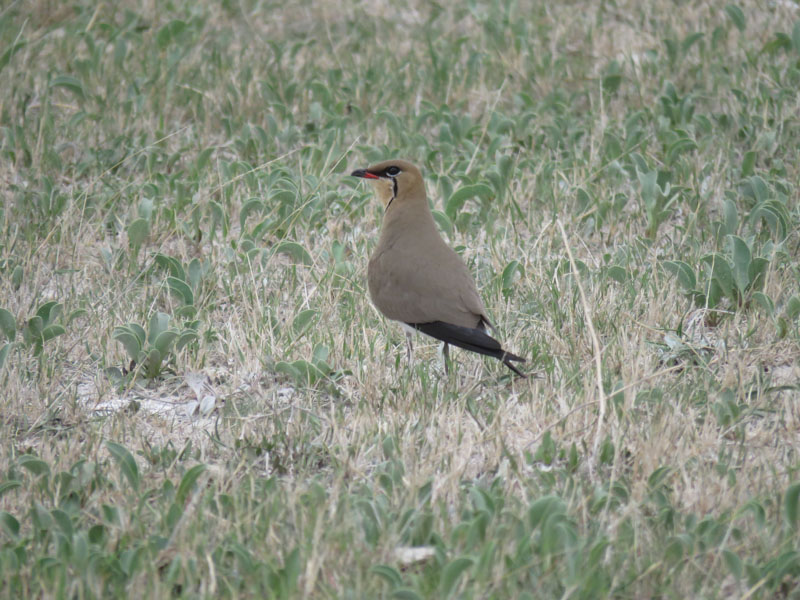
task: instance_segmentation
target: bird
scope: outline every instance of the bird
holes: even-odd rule
[[[406,332],[409,363],[411,359],[413,333],[417,331],[444,342],[443,351],[446,372],[449,358],[449,345],[496,358],[517,375],[526,377],[513,363],[527,360],[504,349],[499,341],[489,335],[489,329],[497,336],[497,330],[488,317],[474,280],[462,258],[443,240],[437,228],[428,201],[422,174],[414,164],[405,160],[393,159],[352,171],[351,176],[368,180],[385,207],[379,240],[368,263],[368,288],[373,305],[388,319],[399,322]]]

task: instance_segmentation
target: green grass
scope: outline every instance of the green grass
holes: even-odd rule
[[[4,597],[535,598],[800,598],[800,205],[800,10],[796,2],[592,3],[468,2],[462,5],[333,2],[107,3],[12,1],[0,11],[0,591]],[[455,369],[446,377],[434,343],[418,338],[414,366],[406,366],[404,335],[372,308],[366,293],[366,265],[380,228],[381,206],[349,171],[390,157],[408,157],[423,169],[438,224],[472,269],[505,346],[527,358],[528,380],[514,379],[498,362],[454,350]]]

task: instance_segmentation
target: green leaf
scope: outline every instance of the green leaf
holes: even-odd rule
[[[743,158],[741,170],[741,177],[745,178],[753,175],[754,170],[754,166],[757,155],[756,151],[749,151],[745,153]]]
[[[566,505],[561,499],[553,495],[549,495],[538,499],[533,502],[528,512],[528,517],[531,528],[534,529],[542,525],[553,516],[565,515],[566,511]]]
[[[42,318],[43,325],[47,325],[51,323],[63,312],[63,305],[54,301],[50,301],[40,306],[35,315]]]
[[[240,212],[240,227],[242,231],[245,231],[245,226],[247,219],[250,215],[252,213],[256,212],[263,213],[265,209],[263,201],[258,198],[251,198],[245,202]]]
[[[185,306],[186,305],[193,305],[194,301],[193,292],[190,286],[184,281],[175,277],[169,276],[167,279],[167,283],[171,291],[181,298]]]
[[[42,332],[42,338],[45,342],[49,340],[64,334],[66,331],[64,327],[55,323],[54,325],[50,325],[44,328]]]
[[[134,490],[138,491],[140,480],[138,467],[134,458],[128,450],[123,446],[115,442],[107,441],[105,445],[115,460],[122,474]]]
[[[294,261],[307,265],[312,265],[313,263],[312,257],[304,247],[298,243],[289,241],[284,241],[275,246],[275,252],[289,255]]]
[[[85,100],[86,96],[83,84],[79,80],[72,76],[66,75],[61,75],[50,81],[49,86],[51,89],[60,87],[66,89],[76,95],[79,100]]]
[[[671,144],[667,151],[666,155],[668,163],[673,163],[677,157],[686,152],[698,149],[697,144],[692,140],[688,138],[682,138]]]
[[[735,234],[738,227],[738,214],[736,204],[727,198],[723,200],[723,210],[725,229],[725,234]]]
[[[138,250],[147,238],[149,234],[149,223],[144,219],[139,218],[128,225],[127,230],[130,248],[134,250],[134,252]]]
[[[142,347],[141,342],[136,334],[127,326],[119,326],[114,328],[111,338],[116,340],[122,344],[131,360],[137,360]]]
[[[10,61],[16,53],[26,46],[27,42],[25,41],[21,41],[13,44],[6,50],[0,58],[0,71],[9,64]]]
[[[4,365],[8,355],[11,349],[15,344],[14,342],[8,342],[0,348],[0,369],[2,369]]]
[[[161,28],[156,35],[156,42],[160,50],[166,49],[187,27],[187,23],[181,20],[176,20],[171,21],[162,27]]]
[[[793,320],[797,318],[800,313],[800,298],[796,295],[791,296],[786,304],[785,312],[788,319]]]
[[[318,313],[318,311],[311,309],[301,311],[293,320],[292,327],[296,337],[300,337],[308,328]]]
[[[155,378],[160,374],[163,357],[159,350],[155,348],[151,348],[146,354],[144,361],[146,364],[145,376],[149,378]]]
[[[37,476],[44,475],[49,475],[50,471],[49,465],[41,459],[29,454],[26,454],[19,457],[19,465]]]
[[[198,334],[194,330],[189,329],[182,331],[179,337],[175,344],[175,352],[178,352],[184,347],[188,344],[198,339]]]
[[[746,26],[745,17],[743,12],[739,6],[732,4],[730,4],[725,7],[726,12],[737,28],[740,32],[744,32]]]
[[[769,261],[765,258],[761,257],[757,257],[752,260],[748,272],[749,282],[750,289],[755,290],[761,289],[763,286],[769,264]]]
[[[513,259],[504,269],[502,275],[502,292],[507,299],[510,295],[515,281],[515,277],[519,271],[521,277],[523,270],[519,262]]]
[[[723,558],[726,565],[733,576],[738,580],[742,578],[743,574],[742,562],[737,554],[729,550],[725,549],[722,553]]]
[[[668,272],[676,276],[679,284],[687,291],[694,291],[696,287],[696,278],[693,270],[688,264],[682,261],[663,261],[662,264]]]
[[[729,238],[731,246],[731,251],[733,262],[733,277],[740,294],[744,294],[750,283],[750,279],[749,272],[752,255],[747,243],[741,238],[732,234]]]
[[[4,531],[11,539],[18,539],[20,528],[20,523],[14,516],[9,513],[4,511],[0,511],[0,530]]]
[[[149,330],[147,340],[149,344],[154,345],[158,336],[169,328],[170,318],[168,314],[161,312],[157,312],[152,315],[149,325]]]
[[[0,498],[8,492],[12,490],[17,488],[22,487],[22,482],[15,480],[9,480],[0,484]]]
[[[411,589],[407,588],[400,588],[402,589],[397,589],[392,592],[392,598],[398,600],[424,600],[418,593]]]
[[[198,464],[188,470],[182,478],[176,493],[176,503],[180,505],[184,505],[188,497],[197,480],[202,473],[206,471],[207,467],[205,464]]]
[[[794,25],[792,32],[792,45],[796,53],[800,56],[800,20],[797,20]],[[0,63],[0,69],[3,67]]]
[[[434,219],[439,227],[448,237],[452,237],[454,228],[453,223],[449,217],[443,212],[438,210],[433,210],[432,212]]]
[[[479,183],[464,186],[455,191],[446,203],[445,213],[451,221],[455,219],[457,215],[467,200],[477,197],[486,198],[492,196],[492,189],[485,184]]]
[[[441,588],[443,597],[448,597],[452,592],[457,584],[458,580],[465,571],[475,563],[474,559],[466,556],[461,556],[450,561],[443,569],[441,581]]]
[[[9,341],[14,341],[16,336],[16,321],[13,315],[7,310],[3,308],[0,308],[0,329]]]
[[[762,292],[755,292],[752,296],[753,302],[761,308],[768,315],[772,316],[774,313],[774,304],[769,296],[768,296]]]
[[[18,290],[20,288],[24,275],[24,271],[21,265],[16,265],[12,272],[11,280],[12,286],[14,290]]]
[[[375,565],[370,568],[370,572],[384,579],[392,588],[396,588],[402,585],[402,578],[399,572],[394,568],[388,565]]]
[[[718,253],[713,253],[703,257],[702,260],[711,266],[711,273],[710,280],[718,285],[722,293],[725,296],[735,301],[737,297],[734,291],[734,287],[735,283],[730,265],[725,257]]]
[[[174,277],[181,280],[186,280],[186,276],[183,268],[180,262],[176,258],[160,253],[156,253],[154,256],[155,263],[168,271]]]
[[[794,483],[788,487],[784,497],[784,501],[783,505],[785,518],[789,526],[793,529],[797,529],[798,525],[798,518],[800,515],[800,483]]]
[[[164,357],[168,355],[174,342],[178,337],[178,332],[173,329],[169,329],[160,333],[153,344],[154,348],[159,352],[162,357]]]

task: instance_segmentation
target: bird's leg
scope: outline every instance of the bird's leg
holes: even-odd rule
[[[407,347],[407,359],[409,368],[413,367],[412,366],[413,352],[413,343],[412,339],[413,333],[410,331],[406,331]]]
[[[446,342],[443,343],[442,351],[443,359],[445,374],[449,376],[449,365],[450,361],[449,354],[449,344]]]

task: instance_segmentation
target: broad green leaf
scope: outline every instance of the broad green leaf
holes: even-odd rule
[[[305,333],[318,313],[318,311],[311,309],[301,311],[293,320],[292,327],[296,337],[298,337]]]
[[[800,19],[795,22],[792,32],[792,45],[796,53],[800,56]],[[0,69],[3,67],[0,65]]]
[[[178,352],[179,351],[188,344],[198,339],[198,335],[195,331],[191,330],[184,330],[180,335],[178,339],[175,344],[175,351]]]
[[[312,257],[304,247],[298,243],[289,241],[284,241],[275,246],[275,252],[289,255],[294,261],[307,265],[312,265],[313,263]]]
[[[176,19],[171,21],[159,29],[155,37],[158,47],[162,50],[166,49],[187,27],[187,23],[184,21]]]
[[[718,253],[713,253],[703,257],[702,260],[711,266],[711,274],[710,279],[718,285],[723,295],[733,300],[737,298],[734,292],[735,283],[730,264],[724,256]]]
[[[765,280],[767,270],[769,266],[769,262],[766,258],[760,257],[755,257],[751,262],[748,270],[749,284],[751,290],[758,290],[762,288]]]
[[[521,277],[523,270],[519,262],[513,259],[504,269],[502,275],[502,290],[505,297],[507,297],[511,294],[517,273],[519,272]]]
[[[398,600],[423,600],[422,596],[413,590],[408,588],[401,588],[393,591],[391,598]]]
[[[16,336],[16,321],[13,315],[7,310],[3,308],[0,308],[0,329],[9,341],[14,341]]]
[[[14,342],[8,342],[1,347],[0,348],[0,369],[2,369],[9,354],[11,349],[15,344]]]
[[[55,301],[51,301],[40,306],[36,313],[37,316],[41,317],[44,325],[52,323],[63,311],[63,305]]]
[[[173,329],[169,329],[160,333],[153,344],[154,348],[159,352],[162,357],[165,357],[169,352],[174,342],[178,337],[178,332]]]
[[[138,361],[146,363],[146,368],[145,373],[146,377],[151,378],[151,379],[156,377],[160,374],[162,361],[164,357],[157,348],[151,348],[146,354],[143,360]]]
[[[201,474],[206,471],[207,467],[205,464],[198,464],[188,470],[182,478],[176,493],[176,503],[180,505],[184,505],[192,489]]]
[[[188,265],[188,278],[183,281],[187,281],[193,290],[197,290],[204,274],[204,266],[202,261],[197,258],[193,258]]]
[[[14,55],[19,51],[26,46],[27,42],[25,41],[20,41],[10,45],[8,49],[0,57],[0,72],[6,66],[7,66]]]
[[[140,343],[140,347],[144,347],[146,339],[146,334],[144,328],[136,323],[129,323],[127,326],[132,333],[136,336]]]
[[[128,237],[130,246],[134,251],[138,250],[147,238],[149,234],[149,223],[144,219],[139,218],[133,221],[127,228]]]
[[[22,483],[17,480],[8,480],[0,484],[0,498],[8,492],[12,490],[17,488],[22,487]]]
[[[112,338],[116,340],[122,344],[131,360],[137,360],[142,347],[141,341],[129,327],[125,326],[119,326],[114,328],[112,335]]]
[[[432,212],[434,219],[439,227],[448,237],[452,237],[454,228],[453,223],[449,217],[443,212],[438,210],[433,210]]]
[[[24,454],[19,459],[19,465],[37,476],[44,475],[49,475],[50,471],[49,465],[41,459],[29,454]]]
[[[784,496],[784,501],[783,505],[784,511],[784,515],[789,526],[795,530],[798,526],[798,519],[800,516],[800,483],[795,483],[789,486]]]
[[[61,75],[50,81],[49,85],[50,89],[60,87],[66,89],[76,95],[81,100],[85,100],[86,96],[85,90],[83,85],[79,80],[72,76],[66,75]]]
[[[240,212],[240,226],[242,231],[245,231],[245,225],[250,214],[255,212],[262,213],[264,212],[265,208],[263,201],[258,198],[251,198],[245,202]]]
[[[64,327],[58,324],[54,324],[48,326],[43,329],[42,333],[42,337],[43,341],[47,341],[54,338],[64,334],[66,331]]]
[[[161,312],[157,312],[152,315],[149,325],[147,340],[149,344],[154,345],[158,336],[169,328],[170,318],[168,314]]]
[[[797,318],[800,313],[800,296],[794,295],[787,301],[785,311],[787,318],[792,320]]]
[[[562,515],[566,513],[566,506],[562,500],[556,496],[549,495],[538,499],[533,502],[528,512],[528,518],[531,528],[534,529],[546,522],[552,515]]]
[[[156,264],[169,271],[170,275],[178,279],[185,281],[186,277],[184,270],[180,262],[176,258],[159,253],[155,253],[154,258]]]
[[[492,195],[492,189],[488,186],[481,183],[464,186],[455,191],[446,203],[445,213],[450,220],[454,220],[461,209],[467,200],[477,197],[482,198],[486,198]]]
[[[743,574],[743,569],[741,560],[737,554],[729,550],[726,549],[721,552],[726,565],[733,576],[738,580],[742,578]]]
[[[180,297],[185,305],[194,305],[194,299],[193,292],[190,286],[184,281],[175,277],[169,276],[167,279],[167,283],[169,287],[176,295]]]
[[[769,296],[761,292],[755,292],[752,296],[753,302],[761,308],[766,314],[770,316],[774,314],[774,304]]]
[[[754,166],[757,155],[756,151],[749,151],[745,153],[743,158],[741,170],[741,177],[745,178],[753,175],[754,170]]]
[[[20,527],[20,523],[14,516],[9,513],[4,511],[0,511],[0,530],[4,531],[10,538],[15,539],[19,536]]]
[[[21,286],[24,274],[24,271],[21,265],[16,265],[12,271],[11,280],[12,286],[14,290],[18,290]]]
[[[455,588],[459,579],[464,572],[474,564],[474,559],[466,556],[462,556],[454,559],[445,566],[442,573],[441,584],[442,597],[449,597]]]
[[[733,277],[740,294],[744,294],[750,282],[749,270],[752,256],[749,248],[746,242],[741,238],[732,234],[729,238],[733,263]]]
[[[396,588],[402,585],[402,578],[399,572],[393,567],[381,564],[382,565],[374,565],[370,568],[370,572],[384,579],[392,588]]]
[[[105,445],[115,460],[122,474],[134,490],[138,491],[140,480],[139,472],[137,464],[134,458],[128,450],[123,446],[115,442],[107,441]]]
[[[723,210],[725,229],[725,234],[736,234],[738,227],[738,214],[736,206],[734,202],[727,198],[723,199]]]
[[[679,284],[687,291],[694,291],[696,287],[696,279],[695,274],[691,267],[686,263],[682,261],[663,261],[662,264],[668,272],[676,276]]]
[[[733,22],[737,29],[741,32],[745,31],[746,23],[744,14],[742,10],[738,5],[730,4],[725,7],[725,11]]]
[[[697,149],[697,144],[692,140],[688,138],[682,138],[671,144],[666,153],[668,163],[672,163],[683,153]]]

